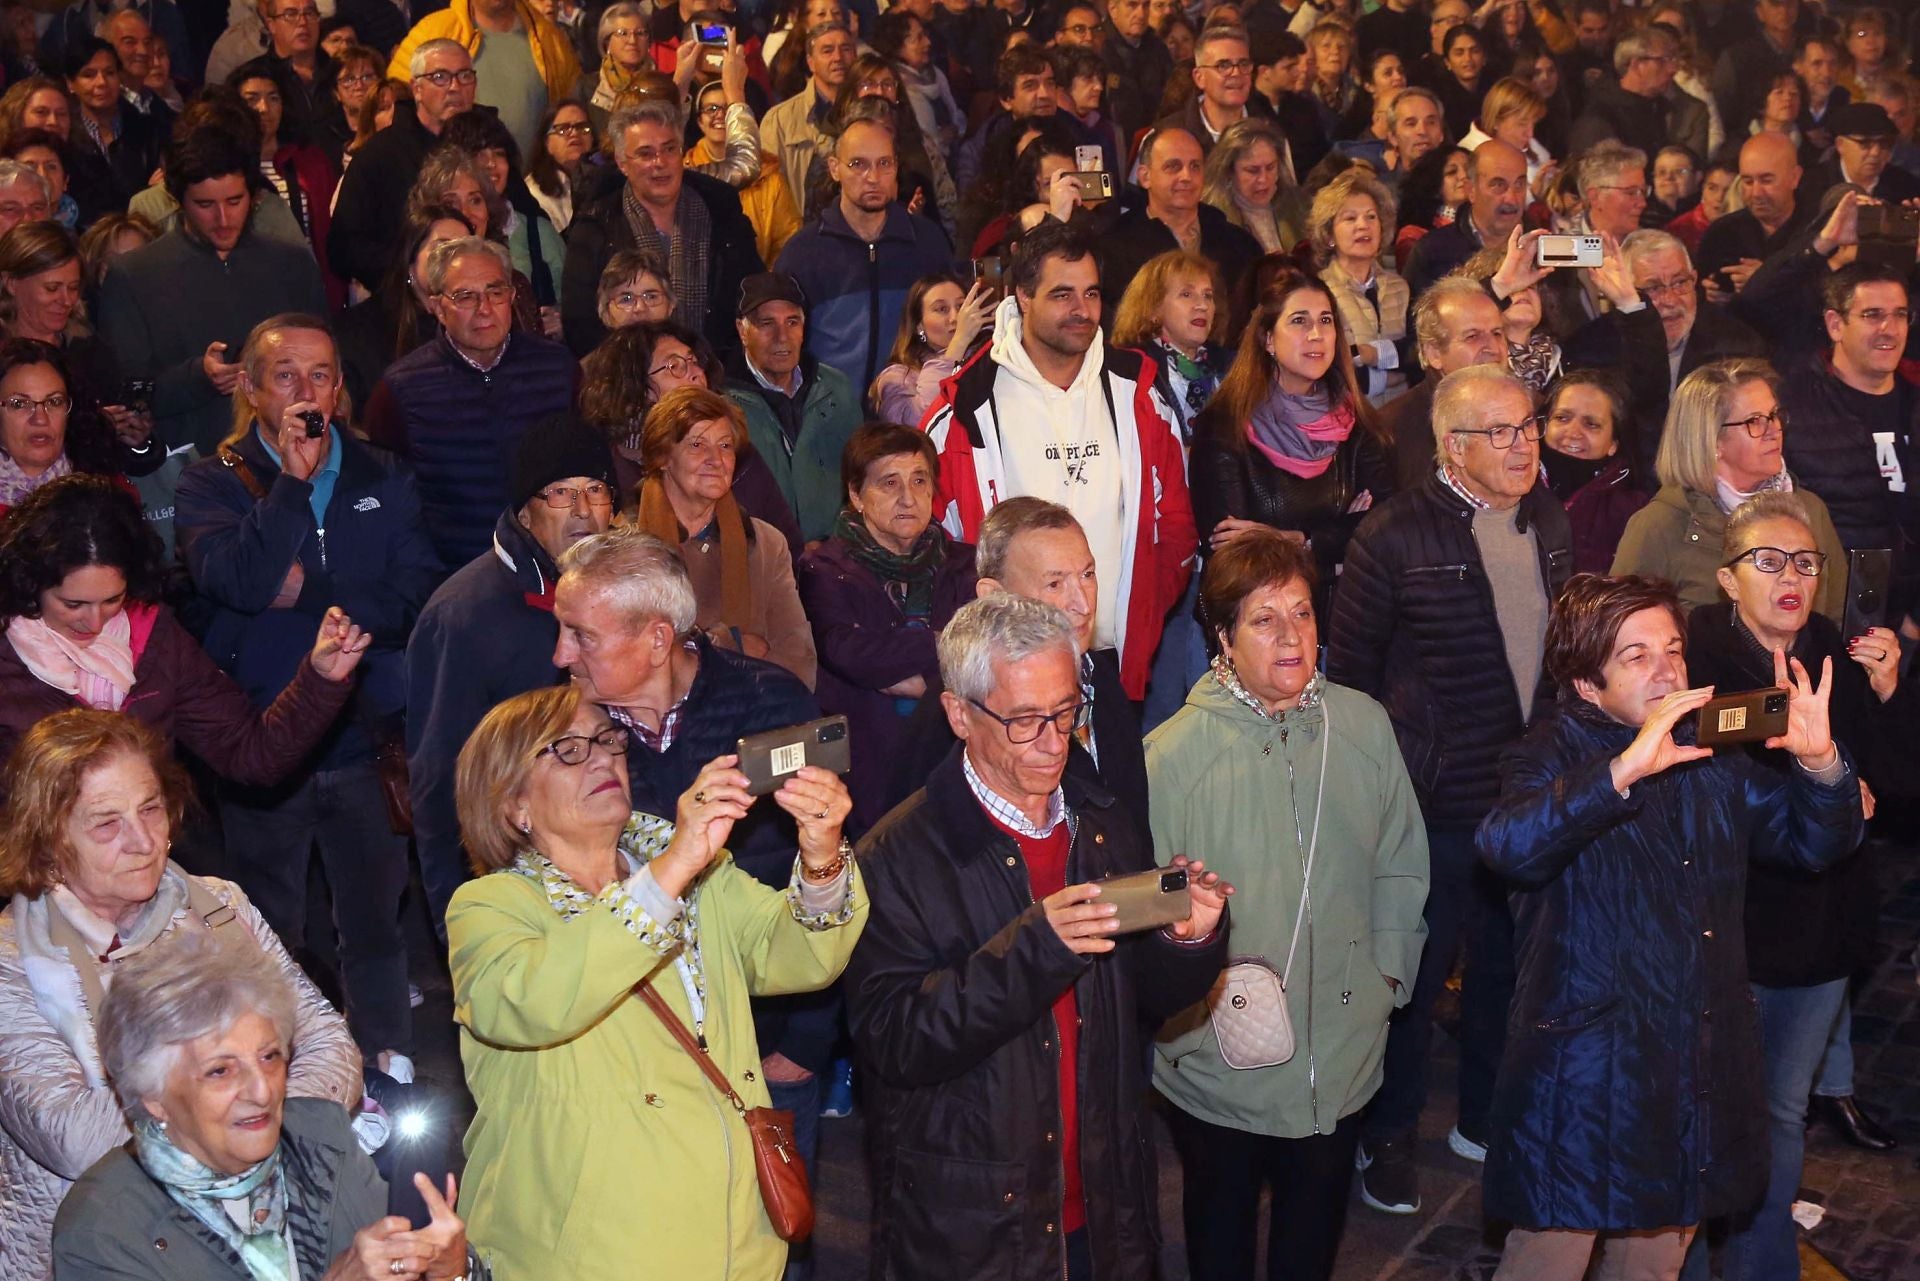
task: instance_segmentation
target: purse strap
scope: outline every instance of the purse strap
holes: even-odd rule
[[[1329,701],[1323,697],[1321,703],[1323,715],[1322,748],[1312,831],[1307,847],[1303,878],[1302,896],[1285,965],[1281,977],[1282,991],[1287,989],[1293,962],[1303,924],[1310,902],[1310,879],[1320,830],[1331,735],[1331,717]]]
[[[695,1060],[708,1080],[740,1114],[745,1115],[748,1109],[731,1084],[713,1063],[709,1054],[702,1049],[691,1031],[652,986],[649,979],[635,985],[633,991],[658,1017],[679,1045]]]

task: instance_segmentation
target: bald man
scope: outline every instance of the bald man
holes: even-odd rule
[[[1527,158],[1521,151],[1499,140],[1487,140],[1471,153],[1468,214],[1420,239],[1409,257],[1405,274],[1412,292],[1416,297],[1440,278],[1467,261],[1486,244],[1503,244],[1523,215],[1528,197]]]
[[[1764,133],[1751,136],[1739,151],[1739,188],[1745,206],[1710,223],[1701,240],[1697,263],[1709,299],[1725,303],[1743,288],[1756,269],[1769,257],[1787,247],[1814,211],[1796,202],[1796,189],[1803,178],[1794,143],[1783,135]]]
[[[1106,320],[1109,329],[1128,281],[1154,256],[1180,248],[1199,253],[1213,262],[1228,293],[1231,320],[1236,331],[1247,315],[1246,286],[1261,252],[1258,242],[1219,210],[1202,201],[1204,156],[1201,142],[1186,128],[1168,126],[1152,132],[1143,146],[1138,160],[1136,181],[1147,197],[1143,205],[1119,215],[1101,240],[1102,280]]]

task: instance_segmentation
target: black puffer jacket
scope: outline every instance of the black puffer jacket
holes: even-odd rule
[[[1915,605],[1915,538],[1920,536],[1919,450],[1914,439],[1920,428],[1920,388],[1896,376],[1894,393],[1902,429],[1891,442],[1877,442],[1875,424],[1862,418],[1859,407],[1864,398],[1847,387],[1835,373],[1829,359],[1821,355],[1793,369],[1783,381],[1781,400],[1791,419],[1784,441],[1786,463],[1798,482],[1824,500],[1844,548],[1888,548],[1894,550],[1897,579],[1893,603],[1903,611]],[[1882,448],[1894,451],[1910,490],[1894,494],[1881,474]]]
[[[1530,708],[1522,708],[1506,663],[1492,591],[1472,529],[1472,509],[1435,475],[1372,511],[1349,544],[1329,629],[1326,668],[1329,679],[1367,693],[1387,707],[1428,824],[1470,827],[1482,818],[1499,794],[1499,753],[1553,704],[1544,671]],[[1535,531],[1543,583],[1550,600],[1571,574],[1571,530],[1565,511],[1545,485],[1536,485],[1520,504],[1519,524]]]
[[[889,815],[860,844],[861,867],[874,910],[845,975],[849,1023],[869,1076],[875,1205],[870,1274],[877,1281],[938,1277],[964,1281],[1054,1281],[1063,1276],[1061,1120],[1052,1004],[1073,984],[1080,1017],[1077,1090],[1080,1164],[1094,1274],[1104,1281],[1144,1281],[1158,1273],[1157,1175],[1146,1107],[1148,1038],[1169,1016],[1204,997],[1227,957],[1226,921],[1208,944],[1180,946],[1156,931],[1126,936],[1110,954],[1091,958],[1068,951],[1034,902],[1016,842],[994,826],[968,787],[957,746],[920,791]],[[1071,769],[1064,781],[1066,803],[1078,822],[1066,870],[1069,884],[1147,868],[1154,862],[1150,835],[1110,794]]]

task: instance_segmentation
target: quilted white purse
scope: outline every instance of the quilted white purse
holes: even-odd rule
[[[1237,1071],[1284,1065],[1294,1056],[1296,1045],[1286,998],[1287,987],[1303,924],[1310,907],[1311,875],[1321,821],[1331,733],[1330,708],[1323,702],[1322,750],[1312,833],[1307,843],[1302,896],[1284,968],[1278,973],[1264,957],[1246,956],[1233,959],[1220,975],[1209,994],[1210,1020],[1223,1061]]]

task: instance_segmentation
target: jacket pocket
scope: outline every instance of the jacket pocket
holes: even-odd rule
[[[1532,1022],[1527,1030],[1533,1033],[1552,1035],[1573,1033],[1600,1022],[1610,1016],[1620,1007],[1620,997],[1615,996],[1578,1006],[1560,1013],[1545,1015]]]
[[[1026,1168],[1022,1163],[987,1161],[933,1154],[902,1147],[897,1149],[891,1203],[893,1224],[888,1236],[889,1274],[901,1278],[966,1278],[1017,1275],[1024,1259],[1022,1226],[1028,1193]]]

